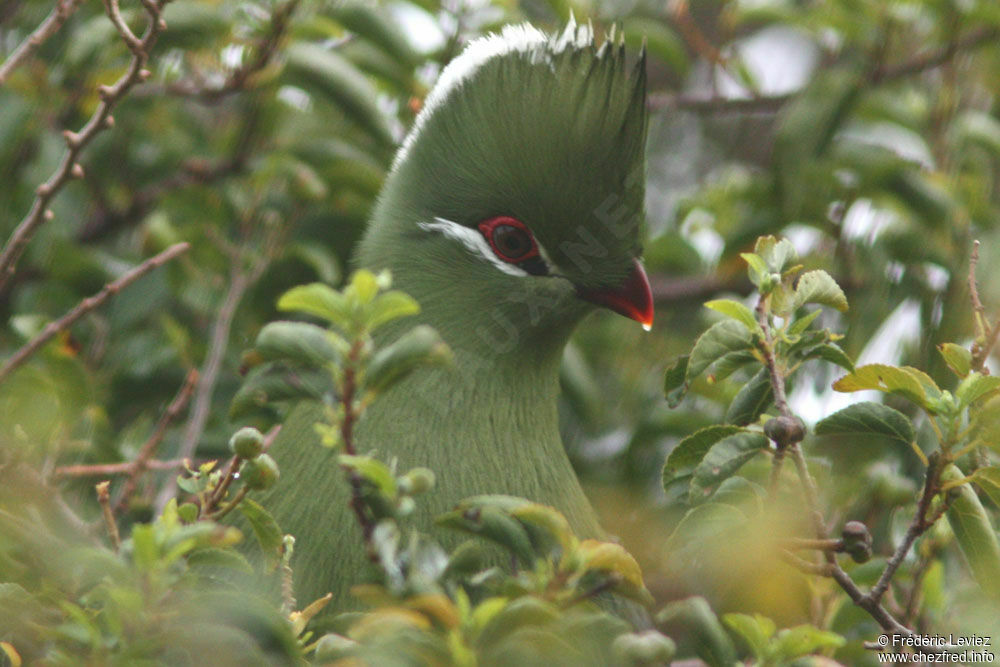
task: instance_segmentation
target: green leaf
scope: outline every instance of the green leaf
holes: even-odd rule
[[[372,272],[366,269],[359,269],[352,274],[349,285],[345,289],[345,293],[349,298],[353,297],[362,305],[367,305],[372,303],[379,290],[379,280]]]
[[[949,492],[952,502],[946,514],[958,544],[976,580],[984,591],[996,601],[1000,601],[1000,546],[990,518],[970,484],[965,483],[953,488]],[[956,465],[950,464],[942,471],[941,479],[944,483],[963,479],[964,475]]]
[[[1000,452],[1000,396],[994,396],[970,415],[971,421],[971,435],[970,440]]]
[[[737,613],[730,613],[722,616],[722,620],[728,627],[745,640],[751,651],[758,660],[765,660],[768,655],[768,645],[776,630],[775,623],[770,619],[759,614],[753,616]]]
[[[962,378],[966,377],[971,369],[972,354],[967,348],[951,343],[943,343],[937,346],[940,353],[951,370],[957,375]]]
[[[687,391],[688,387],[686,380],[687,369],[690,357],[690,355],[684,355],[677,358],[674,363],[666,372],[664,380],[664,392],[669,408],[675,408],[679,405]]]
[[[840,648],[846,644],[845,638],[833,632],[824,631],[810,625],[801,625],[779,631],[771,646],[772,659],[778,664],[821,651]]]
[[[761,433],[746,431],[727,436],[713,444],[696,468],[690,486],[690,500],[693,505],[710,497],[719,484],[731,476],[758,453],[769,446],[769,440]]]
[[[758,331],[760,327],[755,318],[752,311],[748,307],[741,303],[734,300],[726,299],[708,301],[704,305],[705,307],[717,311],[742,323],[751,331]]]
[[[338,458],[338,463],[356,473],[377,488],[380,493],[391,499],[397,498],[397,484],[395,478],[387,465],[381,461],[371,456],[364,456],[341,454]]]
[[[304,87],[307,91],[319,93],[338,106],[352,120],[381,142],[389,146],[393,141],[393,136],[385,115],[376,103],[377,92],[372,83],[347,60],[337,53],[314,44],[295,42],[286,48],[286,77],[290,83]]]
[[[330,342],[327,331],[321,327],[306,322],[276,321],[263,326],[253,346],[263,359],[268,360],[280,359],[293,361],[313,367],[322,367],[339,361],[340,355]]]
[[[742,386],[728,407],[725,417],[726,422],[739,425],[744,425],[754,422],[773,403],[773,390],[767,369],[762,367],[749,381]]]
[[[699,657],[712,667],[732,667],[737,660],[735,649],[729,636],[705,599],[700,597],[691,597],[669,603],[657,613],[655,619],[658,626],[680,627],[685,636],[691,638],[694,649]]]
[[[693,434],[683,439],[669,454],[664,465],[662,473],[664,486],[671,481],[675,476],[679,472],[695,468],[701,461],[714,444],[724,438],[743,431],[740,427],[728,425],[714,425],[700,429]]]
[[[397,23],[389,18],[382,9],[371,6],[363,2],[351,1],[328,6],[327,10],[332,18],[352,32],[377,45],[385,52],[402,64],[410,66],[418,63],[420,59],[414,50],[406,36]]]
[[[553,507],[533,502],[529,502],[510,512],[511,515],[523,524],[531,536],[534,544],[554,543],[560,545],[563,550],[568,550],[577,542],[576,538],[565,516]]]
[[[350,328],[353,316],[344,296],[332,288],[322,283],[312,283],[306,285],[296,286],[284,293],[279,299],[277,305],[278,310],[302,312],[324,320],[343,329]]]
[[[821,314],[821,310],[817,309],[797,319],[789,326],[788,333],[793,336],[801,334],[806,331],[814,320]]]
[[[576,551],[582,558],[584,568],[618,575],[621,579],[621,583],[615,586],[612,590],[648,605],[654,601],[644,584],[640,567],[632,555],[619,544],[589,539],[581,542]]]
[[[418,325],[388,346],[381,349],[374,355],[366,371],[364,380],[366,389],[377,392],[384,391],[402,380],[419,367],[449,365],[452,361],[451,351],[434,329],[426,325]]]
[[[972,373],[960,382],[956,390],[955,395],[959,402],[960,409],[968,406],[1000,390],[1000,377],[996,376],[986,376],[979,373]]]
[[[690,382],[704,371],[713,363],[729,353],[737,351],[750,349],[754,343],[749,330],[741,322],[734,320],[724,320],[715,324],[702,334],[696,342],[690,356],[687,367],[686,380]]]
[[[997,507],[1000,507],[1000,466],[990,466],[978,469],[972,474],[972,479],[987,495]]]
[[[888,406],[870,402],[861,402],[849,406],[827,417],[816,424],[814,432],[818,435],[841,436],[876,436],[892,439],[908,445],[915,440],[915,430],[910,420],[902,413]]]
[[[752,283],[760,289],[764,283],[770,279],[770,272],[767,264],[763,258],[756,254],[752,253],[740,253],[740,257],[746,261],[748,265],[748,274]]]
[[[811,350],[807,353],[806,358],[820,358],[826,361],[833,363],[851,373],[856,370],[853,362],[847,354],[835,343],[825,343]]]
[[[816,270],[805,273],[800,277],[796,286],[791,310],[793,311],[806,304],[813,303],[829,306],[841,311],[848,311],[848,302],[842,290],[827,272],[820,270]]]
[[[740,476],[732,476],[723,481],[712,496],[712,502],[728,504],[752,515],[758,514],[763,508],[767,492],[761,485]]]
[[[268,563],[271,568],[275,567],[280,561],[283,545],[283,536],[280,528],[271,513],[258,503],[250,498],[244,498],[237,508],[249,522]]]
[[[938,412],[939,408],[932,405],[919,375],[926,375],[911,367],[897,367],[880,364],[871,364],[856,368],[854,372],[836,381],[832,387],[837,391],[847,393],[864,390],[876,390],[902,397],[932,412]]]
[[[759,237],[755,244],[754,253],[762,259],[770,273],[783,273],[789,265],[797,259],[797,254],[791,242],[787,239],[779,239],[773,236],[768,235]]]
[[[459,509],[437,517],[436,523],[442,526],[479,536],[494,542],[508,550],[522,563],[533,564],[536,556],[527,532],[521,523],[496,507],[464,507],[460,504]]]
[[[397,319],[419,313],[420,308],[417,302],[411,297],[403,292],[394,290],[379,295],[374,301],[368,314],[368,330],[374,331],[384,324]]]
[[[666,548],[668,552],[677,553],[684,549],[698,551],[711,550],[719,540],[728,540],[731,532],[747,525],[747,517],[743,512],[731,505],[713,502],[707,502],[694,507],[686,513],[668,539]]]
[[[133,550],[133,561],[139,571],[151,571],[156,565],[160,556],[160,551],[157,543],[153,526],[148,524],[136,524],[133,528],[131,537]]]
[[[191,552],[186,561],[193,567],[230,570],[247,573],[252,573],[253,569],[246,557],[234,549],[225,549],[213,547],[202,547]]]

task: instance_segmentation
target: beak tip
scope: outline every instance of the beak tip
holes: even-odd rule
[[[583,290],[579,292],[580,297],[595,304],[608,308],[640,323],[645,331],[651,330],[654,317],[654,308],[650,285],[645,271],[639,259],[634,259],[632,271],[626,280],[616,289]]]

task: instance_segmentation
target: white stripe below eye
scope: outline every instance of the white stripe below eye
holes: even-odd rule
[[[497,257],[490,245],[477,229],[470,228],[455,222],[438,217],[434,222],[419,222],[418,226],[423,230],[438,232],[449,238],[459,241],[472,253],[489,262],[501,271],[513,276],[524,277],[529,275],[526,271]]]

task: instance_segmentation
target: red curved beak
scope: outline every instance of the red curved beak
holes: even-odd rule
[[[578,296],[585,300],[614,311],[639,322],[648,331],[652,326],[654,315],[653,301],[649,282],[643,266],[638,259],[634,259],[633,268],[629,276],[622,285],[614,289],[578,289]]]

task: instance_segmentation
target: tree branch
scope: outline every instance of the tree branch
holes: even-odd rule
[[[0,366],[0,383],[25,362],[58,333],[67,329],[85,315],[99,307],[110,298],[150,272],[184,252],[190,247],[188,243],[184,242],[174,245],[144,262],[113,282],[108,284],[99,293],[85,299],[61,318],[48,324],[35,338],[21,348]]]
[[[647,104],[650,109],[670,109],[690,111],[706,115],[732,113],[775,113],[796,97],[797,93],[734,98],[715,96],[699,96],[662,92],[649,95]],[[939,49],[919,54],[901,62],[888,65],[880,64],[871,70],[865,79],[868,84],[877,85],[924,72],[944,64],[958,52],[971,51],[988,44],[1000,37],[1000,30],[993,28],[979,28]],[[714,58],[708,57],[709,61],[716,62]]]
[[[39,25],[11,54],[0,66],[0,85],[4,84],[13,71],[25,60],[31,56],[44,42],[58,31],[66,21],[79,7],[83,0],[58,0],[57,4],[46,18]]]
[[[98,133],[113,126],[112,110],[134,86],[148,78],[151,74],[145,68],[151,50],[159,35],[167,26],[161,17],[163,7],[167,0],[147,0],[143,3],[148,15],[146,30],[141,38],[137,38],[129,31],[117,9],[117,1],[106,0],[105,7],[109,17],[119,31],[133,53],[131,61],[125,73],[112,86],[103,85],[98,88],[100,103],[89,120],[79,132],[67,130],[63,133],[67,145],[67,149],[60,164],[46,182],[38,186],[32,207],[15,229],[0,255],[0,292],[4,288],[16,269],[16,265],[38,228],[53,217],[49,204],[70,178],[83,178],[83,169],[78,160],[82,152]],[[130,40],[139,39],[137,44]]]

